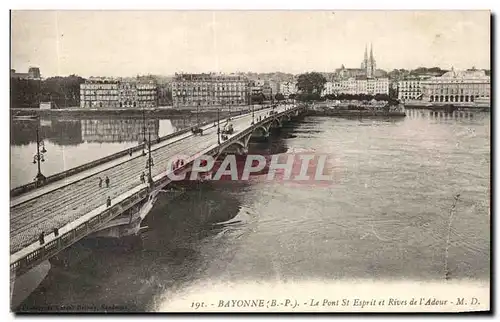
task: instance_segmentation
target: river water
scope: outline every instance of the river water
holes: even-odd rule
[[[267,143],[251,144],[251,152],[275,154],[310,151],[333,154],[333,182],[329,185],[313,185],[297,186],[260,180],[245,182],[216,182],[189,191],[172,204],[166,204],[161,198],[143,224],[150,228],[141,234],[142,246],[131,251],[107,247],[94,248],[69,269],[52,268],[43,282],[20,306],[18,310],[71,309],[135,311],[160,311],[172,309],[174,301],[248,291],[247,285],[260,285],[260,297],[284,284],[315,285],[316,291],[331,281],[443,281],[445,249],[449,241],[448,265],[452,281],[490,281],[490,115],[483,113],[440,114],[410,109],[407,118],[394,120],[311,117],[287,125]],[[96,150],[124,147],[127,143],[91,143],[78,136],[78,131],[67,131],[50,144],[80,152],[94,144]],[[160,120],[159,124],[160,136],[174,129],[170,120]],[[28,147],[13,141],[13,159]],[[450,212],[457,193],[458,199],[449,231]],[[312,291],[302,286],[302,292]]]

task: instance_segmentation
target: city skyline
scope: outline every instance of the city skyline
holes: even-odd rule
[[[140,74],[171,75],[182,72],[190,73],[213,72],[229,73],[234,72],[280,72],[297,74],[309,71],[332,72],[343,64],[348,68],[360,68],[366,44],[372,44],[378,68],[390,71],[396,68],[414,69],[420,66],[462,69],[472,68],[490,69],[490,11],[276,11],[37,11],[11,11],[11,68],[26,72],[30,66],[39,66],[43,77],[74,74],[86,77],[95,76],[128,77]]]

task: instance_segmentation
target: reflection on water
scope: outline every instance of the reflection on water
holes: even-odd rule
[[[408,118],[424,118],[438,120],[452,120],[450,119],[459,120],[461,119],[466,120],[472,120],[476,116],[480,116],[484,113],[466,110],[460,111],[459,110],[451,112],[439,111],[435,111],[424,109],[406,109],[406,114]]]
[[[111,119],[107,119],[103,120],[81,120],[82,138],[85,142],[95,142],[99,143],[114,142],[135,142],[140,143],[150,135],[152,140],[156,140],[158,138],[159,128],[159,120],[155,119],[145,120],[145,121],[133,119],[125,119],[121,120]]]
[[[195,125],[197,121],[195,117],[186,118],[160,119],[127,118],[117,119],[98,118],[94,119],[62,119],[52,118],[30,119],[13,119],[11,123],[11,134],[10,138],[11,150],[11,188],[32,182],[37,172],[36,165],[32,164],[33,156],[36,152],[36,131],[39,127],[40,139],[44,141],[47,152],[45,156],[45,161],[42,165],[42,171],[44,175],[49,176],[80,165],[84,164],[137,145],[151,134],[151,140],[156,139]],[[198,121],[203,122],[210,120],[206,115]]]
[[[403,120],[357,119],[353,120],[324,117],[311,117],[282,129],[280,136],[272,136],[270,143],[253,143],[249,153],[284,153],[314,151],[333,155],[337,181],[329,186],[310,185],[299,189],[295,186],[261,180],[245,182],[216,182],[191,191],[171,204],[159,201],[144,224],[150,228],[141,236],[142,248],[120,253],[111,249],[100,249],[67,271],[53,269],[46,280],[23,304],[25,309],[54,305],[100,304],[120,306],[123,311],[176,309],[204,296],[232,295],[228,285],[236,285],[242,292],[258,290],[261,297],[268,297],[262,292],[280,289],[286,294],[291,285],[304,288],[309,283],[332,286],[365,280],[388,281],[401,285],[415,281],[433,285],[444,281],[443,263],[449,224],[449,215],[455,194],[460,193],[451,227],[448,263],[452,282],[488,283],[490,272],[490,115],[476,112],[472,117],[441,119],[418,111]]]

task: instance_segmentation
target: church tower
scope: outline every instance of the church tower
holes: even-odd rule
[[[366,70],[368,66],[368,59],[367,46],[365,45],[364,59],[363,60],[361,64],[361,69],[362,69]]]
[[[373,46],[371,43],[370,50],[370,57],[367,66],[366,71],[367,69],[367,77],[372,78],[370,77],[374,77],[376,69],[376,62],[374,58],[373,51]]]

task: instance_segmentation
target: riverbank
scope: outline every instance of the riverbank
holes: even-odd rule
[[[86,118],[91,118],[102,117],[106,118],[115,117],[132,117],[130,118],[142,117],[145,112],[150,117],[164,118],[175,117],[187,117],[197,114],[196,108],[184,108],[182,109],[166,108],[129,109],[85,109],[79,108],[57,109],[47,109],[47,110],[35,108],[11,108],[11,117],[24,117],[31,116],[67,118],[69,117]],[[230,110],[232,115],[238,115],[252,111],[250,106],[241,106],[239,107],[220,109],[220,116],[227,115]],[[199,114],[204,115],[214,116],[218,113],[216,109],[200,109]]]
[[[431,105],[433,106],[428,105],[406,104],[404,105],[406,109],[417,109],[422,110],[441,111],[447,112],[460,111],[469,111],[486,112],[490,111],[490,107],[488,106],[470,106],[448,105]]]
[[[323,110],[309,110],[306,115],[321,116],[329,116],[354,118],[365,117],[404,117],[406,116],[405,112],[401,111],[381,111],[359,110],[340,110],[327,109]]]

